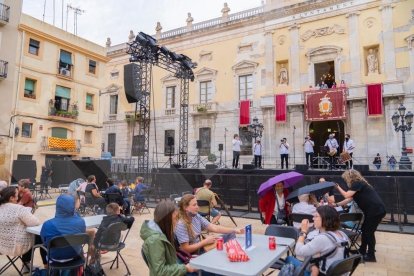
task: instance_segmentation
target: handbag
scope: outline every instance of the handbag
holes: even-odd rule
[[[187,252],[178,248],[177,250],[176,248],[176,254],[177,258],[185,264],[188,264],[193,256]]]
[[[95,262],[95,263],[87,265],[85,269],[85,271],[84,275],[89,276],[104,276],[105,274],[101,265],[99,262]]]
[[[277,196],[275,193],[276,200],[278,211],[276,219],[278,224],[282,224],[286,222],[286,212],[284,208],[280,208],[279,201],[277,200]]]

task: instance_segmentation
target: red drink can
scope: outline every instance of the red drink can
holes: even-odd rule
[[[269,250],[276,250],[276,238],[274,237],[269,237]]]
[[[218,251],[222,251],[223,250],[223,246],[224,240],[222,237],[220,237],[216,239],[216,248]]]

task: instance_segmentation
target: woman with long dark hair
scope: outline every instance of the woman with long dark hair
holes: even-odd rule
[[[154,213],[154,220],[144,222],[141,228],[140,235],[144,242],[142,249],[147,261],[151,276],[173,276],[186,275],[187,272],[195,272],[195,269],[189,265],[179,264],[177,261],[174,237],[174,227],[178,218],[178,211],[177,211],[174,203],[169,201],[163,201],[156,206]]]
[[[341,194],[346,199],[336,205],[344,205],[353,199],[357,204],[364,214],[364,221],[362,225],[361,245],[359,250],[366,262],[376,262],[375,251],[376,240],[375,237],[375,232],[379,224],[386,214],[385,206],[382,200],[376,191],[358,171],[352,169],[344,172],[342,176],[348,187],[348,191],[344,191],[337,183],[336,187]]]

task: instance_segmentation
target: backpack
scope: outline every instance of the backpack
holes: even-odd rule
[[[333,234],[329,232],[325,232],[320,234],[327,236],[335,245],[336,243],[336,247],[327,253],[319,257],[310,259],[312,260],[309,262],[318,266],[321,265],[320,267],[322,272],[324,272],[327,270],[326,267],[326,261],[340,248],[344,248],[344,254],[343,258],[345,259],[345,258],[349,257],[350,248],[349,247],[349,241],[338,241],[334,234]],[[340,233],[345,236],[347,236],[342,232]]]

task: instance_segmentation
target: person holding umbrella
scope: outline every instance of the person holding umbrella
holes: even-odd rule
[[[364,214],[364,221],[362,225],[361,245],[359,250],[361,255],[363,255],[364,261],[369,262],[376,262],[375,251],[375,246],[376,242],[375,237],[375,232],[379,224],[386,213],[384,204],[382,200],[374,189],[360,173],[353,169],[345,171],[342,175],[342,177],[345,181],[348,187],[348,191],[344,191],[337,183],[336,187],[341,194],[346,199],[336,204],[337,206],[346,204],[353,199],[358,205]]]

